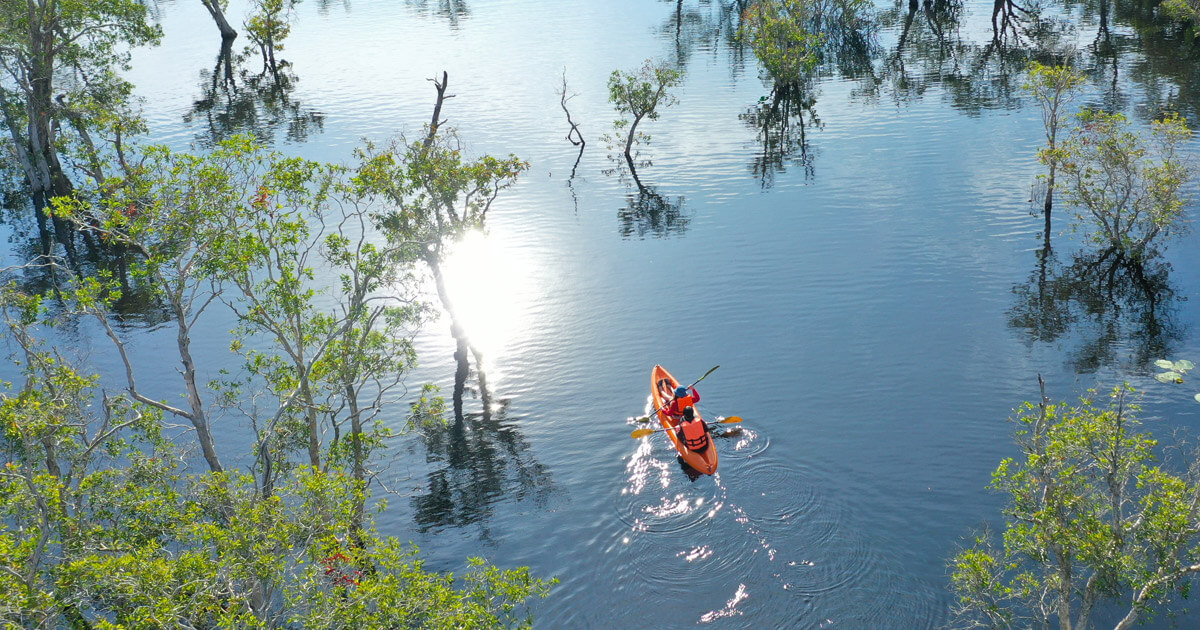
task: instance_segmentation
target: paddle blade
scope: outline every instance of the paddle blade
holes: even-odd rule
[[[648,429],[642,429],[634,430],[631,434],[631,438],[635,439],[647,436],[653,434],[656,430],[647,428]]]
[[[723,424],[739,423],[743,421],[743,418],[738,416],[730,416],[719,421],[718,423]]]

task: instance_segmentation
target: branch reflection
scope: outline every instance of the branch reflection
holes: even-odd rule
[[[1039,251],[1039,264],[1026,282],[1013,287],[1014,303],[1008,312],[1009,325],[1021,332],[1027,343],[1062,343],[1071,339],[1076,345],[1069,353],[1069,362],[1077,372],[1092,372],[1105,367],[1120,366],[1129,369],[1142,369],[1157,358],[1172,355],[1172,349],[1184,336],[1186,328],[1176,320],[1178,297],[1170,282],[1170,265],[1156,255],[1142,261],[1130,259],[1117,250],[1090,251],[1075,255],[1070,264],[1062,265],[1051,249]]]
[[[815,151],[809,144],[805,128],[821,128],[822,124],[815,111],[816,99],[815,94],[816,88],[811,80],[800,84],[776,85],[769,94],[738,117],[756,130],[756,138],[762,149],[753,159],[751,169],[765,190],[774,184],[775,175],[785,172],[789,164],[803,168],[805,181],[810,180],[815,176],[814,162]]]
[[[272,144],[281,131],[290,142],[304,142],[314,133],[323,132],[324,114],[304,106],[293,97],[298,79],[289,62],[280,59],[276,70],[256,73],[241,69],[235,70],[246,58],[232,52],[232,40],[223,41],[212,70],[202,70],[200,74],[200,88],[202,96],[195,101],[183,120],[188,123],[202,119],[207,129],[196,138],[202,146],[210,146],[238,134],[251,134],[264,144]]]
[[[492,516],[495,503],[506,499],[519,502],[530,501],[536,508],[544,507],[554,489],[550,473],[535,457],[516,423],[508,417],[509,400],[501,400],[488,419],[481,414],[467,414],[464,421],[422,426],[418,435],[426,448],[426,461],[439,466],[427,475],[425,490],[412,499],[417,527],[423,532],[449,527],[481,525],[485,536],[489,533],[486,521]]]

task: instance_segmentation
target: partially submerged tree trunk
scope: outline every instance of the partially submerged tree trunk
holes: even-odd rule
[[[440,264],[440,255],[435,251],[428,251],[424,258],[433,276],[439,300],[451,321],[451,331],[456,347],[453,355],[456,362],[456,367],[453,397],[453,405],[456,422],[461,422],[463,418],[463,404],[466,386],[470,373],[470,363],[471,355],[475,357],[481,397],[486,415],[490,402],[490,395],[487,390],[485,373],[483,368],[481,351],[471,344],[452,303],[444,279]]]
[[[208,11],[220,31],[222,39],[231,41],[237,38],[238,34],[236,30],[230,25],[225,16],[220,0],[201,0],[201,2]]]

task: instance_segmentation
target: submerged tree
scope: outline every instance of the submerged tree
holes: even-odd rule
[[[1034,61],[1029,64],[1029,79],[1024,88],[1035,98],[1041,109],[1046,139],[1046,147],[1039,151],[1039,158],[1048,168],[1046,192],[1043,205],[1044,219],[1044,247],[1049,248],[1052,225],[1051,216],[1056,177],[1059,161],[1062,156],[1058,150],[1058,134],[1062,127],[1065,114],[1064,109],[1074,96],[1077,88],[1083,83],[1084,77],[1066,65],[1048,66]]]
[[[277,73],[279,66],[275,56],[276,51],[283,50],[283,41],[290,33],[290,25],[291,11],[300,0],[251,0],[251,13],[244,25],[248,36],[254,46],[258,47],[263,63],[263,72]]]
[[[0,87],[0,112],[11,136],[13,157],[31,190],[37,208],[45,207],[53,196],[70,194],[74,186],[67,171],[71,161],[84,166],[94,178],[103,179],[102,165],[123,161],[123,155],[100,154],[105,149],[92,134],[101,134],[119,153],[123,136],[140,125],[128,109],[131,86],[116,75],[128,65],[130,47],[157,43],[162,31],[148,22],[146,5],[136,0],[112,0],[104,2],[61,2],[54,0],[0,3],[0,64],[8,79]]]
[[[955,611],[959,627],[1056,627],[1066,630],[1090,628],[1097,605],[1111,602],[1123,616],[1114,627],[1125,630],[1169,605],[1180,592],[1186,597],[1191,578],[1200,570],[1200,489],[1194,467],[1182,476],[1169,472],[1154,460],[1155,439],[1138,431],[1137,407],[1128,403],[1129,387],[1116,388],[1106,400],[1092,391],[1076,405],[1049,402],[1043,382],[1041,402],[1024,404],[1017,419],[1021,458],[1003,460],[993,475],[992,488],[1009,496],[1002,547],[986,535],[979,537],[972,548],[961,551],[952,561],[952,585],[958,597]]]
[[[444,129],[440,115],[446,96],[447,76],[444,72],[441,81],[434,81],[438,96],[432,118],[421,141],[411,142],[403,138],[383,147],[369,145],[359,154],[362,161],[356,179],[363,190],[390,200],[395,207],[378,215],[378,224],[392,245],[413,247],[432,275],[439,300],[450,319],[452,335],[456,343],[455,357],[457,365],[453,400],[456,420],[463,419],[463,396],[470,371],[470,358],[474,356],[485,413],[489,413],[489,396],[482,364],[482,353],[472,344],[450,297],[442,266],[453,247],[469,232],[486,229],[487,215],[500,192],[512,186],[529,165],[513,155],[503,158],[486,155],[473,160],[465,157],[462,143],[453,129]]]
[[[623,154],[630,168],[634,171],[633,147],[637,144],[648,142],[650,137],[638,131],[638,127],[643,120],[658,120],[660,107],[666,107],[674,103],[676,99],[669,91],[681,81],[681,73],[663,63],[658,63],[648,59],[641,68],[633,72],[614,70],[608,79],[609,98],[622,118],[614,122],[614,131],[619,136],[623,135]]]
[[[819,124],[814,108],[816,88],[813,73],[820,59],[820,48],[824,39],[820,34],[809,32],[811,2],[799,0],[786,0],[782,3],[764,2],[752,5],[742,26],[742,37],[746,39],[761,64],[763,79],[771,85],[771,91],[740,117],[756,129],[763,148],[753,167],[765,186],[769,186],[772,174],[783,169],[785,160],[798,151],[807,175],[812,167],[806,134],[806,115],[809,123]]]
[[[821,52],[820,48],[824,40],[821,34],[810,30],[812,3],[806,0],[783,0],[779,2],[761,2],[752,5],[742,26],[743,37],[747,38],[767,77],[778,90],[803,84],[820,59]]]
[[[200,0],[209,13],[221,34],[223,40],[232,42],[237,36],[237,32],[229,23],[224,13],[228,4],[228,0]]]
[[[1181,144],[1192,136],[1183,118],[1172,113],[1152,122],[1149,138],[1132,130],[1124,115],[1086,109],[1078,115],[1078,123],[1068,140],[1053,153],[1053,158],[1060,164],[1065,181],[1063,187],[1070,202],[1077,207],[1079,220],[1093,225],[1092,240],[1104,246],[1119,249],[1128,257],[1138,259],[1146,255],[1157,237],[1178,227],[1187,199],[1183,189],[1193,180],[1194,170],[1180,150]]]

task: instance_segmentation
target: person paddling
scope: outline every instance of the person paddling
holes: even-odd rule
[[[683,411],[677,434],[680,440],[689,450],[696,452],[702,451],[709,446],[708,427],[701,417],[696,416],[694,407],[688,405]]]
[[[675,389],[675,396],[665,409],[665,413],[670,416],[681,416],[685,408],[694,405],[700,401],[700,396],[694,386],[690,388],[680,386]]]

